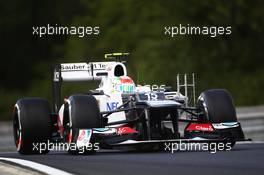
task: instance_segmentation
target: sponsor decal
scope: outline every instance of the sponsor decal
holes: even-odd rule
[[[119,135],[130,134],[137,133],[139,132],[129,127],[121,127],[117,129],[117,134]]]
[[[113,85],[113,92],[119,92],[130,93],[135,91],[135,85],[132,79],[126,76],[122,76],[124,77],[116,77],[114,78],[112,83]]]
[[[85,70],[85,65],[81,64],[61,64],[61,69],[62,71],[75,70]]]
[[[91,136],[92,134],[92,130],[90,129],[81,129],[80,128],[78,137],[77,141],[77,145],[78,147],[81,146],[85,146],[90,143]]]
[[[93,63],[93,69],[96,70],[105,70],[106,66],[106,63],[102,63],[96,62],[98,63]]]
[[[86,136],[83,140],[83,143],[86,144],[90,142],[92,131],[90,130],[86,130]]]
[[[210,132],[214,131],[214,129],[212,125],[208,123],[204,124],[191,123],[186,130],[189,131],[205,131]]]
[[[119,102],[107,102],[107,111],[111,111],[117,109]]]
[[[78,141],[82,141],[85,137],[86,132],[84,131],[86,130],[81,130],[81,132],[80,132],[78,137]]]
[[[127,77],[121,77],[121,83],[123,84],[127,83],[128,84],[134,84],[133,80],[131,78]]]
[[[125,92],[129,93],[134,91],[134,86],[129,84],[121,84],[123,85],[119,85],[119,91],[124,92]]]

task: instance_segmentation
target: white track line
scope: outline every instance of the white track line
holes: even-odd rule
[[[264,144],[264,141],[239,141],[235,144]]]
[[[245,119],[256,118],[260,118],[260,119],[264,117],[264,112],[251,112],[249,113],[238,113],[238,115],[237,113],[238,119]]]
[[[34,169],[41,172],[51,175],[72,175],[72,174],[55,168],[45,165],[44,165],[34,162],[26,160],[14,158],[8,158],[0,157],[0,160],[8,161],[11,162],[24,166],[28,167],[32,169]]]

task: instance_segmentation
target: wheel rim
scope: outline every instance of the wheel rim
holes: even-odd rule
[[[22,143],[22,139],[21,124],[19,120],[19,111],[17,107],[15,107],[14,109],[14,113],[13,128],[14,136],[15,144],[18,152],[20,150]]]
[[[64,133],[67,143],[69,143],[69,145],[72,141],[72,129],[69,125],[71,124],[69,123],[67,123],[66,126],[65,131],[65,135]]]
[[[64,120],[64,123],[63,124],[65,129],[64,130],[64,137],[67,143],[70,144],[72,141],[72,129],[71,122],[69,114],[69,108],[67,104],[67,107],[64,113],[64,117],[66,117],[62,120]]]

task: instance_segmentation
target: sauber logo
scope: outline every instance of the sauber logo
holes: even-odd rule
[[[85,65],[81,64],[69,64],[65,65],[67,64],[63,64],[61,65],[61,69],[62,71],[77,70],[85,70]]]

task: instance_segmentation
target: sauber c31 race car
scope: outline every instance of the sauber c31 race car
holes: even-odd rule
[[[49,149],[48,145],[41,150],[35,149],[36,145],[55,143],[64,143],[68,145],[67,149],[69,153],[92,153],[99,149],[133,148],[139,150],[157,150],[164,149],[164,143],[194,142],[197,143],[228,143],[232,146],[238,141],[245,140],[243,132],[239,122],[237,120],[236,113],[232,97],[228,91],[224,89],[217,89],[207,90],[201,93],[196,104],[190,107],[188,104],[189,98],[178,90],[173,92],[170,87],[163,86],[153,89],[148,86],[135,85],[134,81],[128,76],[124,58],[128,56],[128,53],[105,54],[106,62],[72,63],[65,63],[54,66],[53,79],[53,111],[51,111],[50,106],[47,100],[38,97],[30,98],[24,98],[17,101],[14,108],[13,117],[14,138],[17,151],[22,154],[34,154],[47,153]],[[80,94],[75,94],[63,99],[61,97],[61,90],[63,82],[96,81],[100,81],[99,88]],[[179,129],[179,123],[185,123],[185,127],[182,132]],[[90,148],[80,152],[83,147]],[[185,91],[189,83],[185,83]]]

